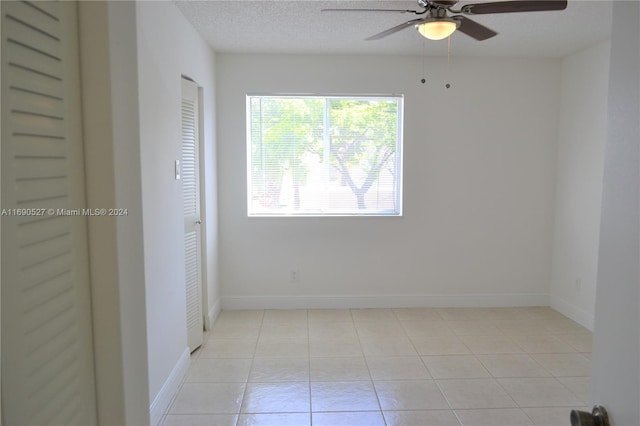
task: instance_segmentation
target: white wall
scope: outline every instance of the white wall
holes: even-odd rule
[[[551,306],[566,315],[592,330],[594,317],[600,218],[606,130],[609,56],[609,42],[605,42],[562,59],[560,118],[557,153],[557,171],[551,288]]]
[[[144,253],[142,230],[142,213],[137,86],[135,6],[132,2],[79,2],[80,48],[83,106],[83,130],[86,177],[87,208],[127,208],[129,213],[126,217],[89,218],[89,232],[93,329],[98,417],[98,424],[147,424],[149,420],[149,406],[147,362]]]
[[[613,9],[607,136],[603,188],[594,339],[592,397],[594,403],[602,404],[608,409],[613,425],[640,425],[640,291],[640,208],[639,204],[640,156],[640,3],[635,1],[615,1]]]
[[[550,281],[556,145],[559,107],[560,62],[556,60],[489,59],[453,58],[450,89],[446,90],[446,58],[427,59],[427,84],[421,85],[422,58],[394,56],[274,56],[217,54],[219,177],[220,249],[220,273],[224,307],[301,307],[446,305],[451,306],[489,306],[548,303]],[[397,93],[405,95],[404,180],[404,218],[246,218],[245,99],[246,93]],[[300,283],[289,283],[289,269],[300,269]]]
[[[186,305],[184,279],[183,218],[181,181],[174,179],[174,161],[181,158],[181,75],[189,76],[203,87],[204,119],[204,152],[206,176],[205,185],[206,222],[205,243],[209,249],[207,256],[208,271],[207,280],[208,300],[213,307],[217,302],[216,185],[215,161],[214,92],[215,59],[213,53],[172,2],[136,2],[139,92],[140,136],[146,291],[147,333],[149,381],[149,397],[152,402],[152,422],[154,410],[161,411],[180,376],[180,371],[188,360],[186,324]]]

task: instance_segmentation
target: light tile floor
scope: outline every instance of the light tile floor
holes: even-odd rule
[[[588,330],[549,308],[455,308],[222,311],[211,332],[206,332],[204,345],[192,354],[190,369],[163,420],[163,425],[273,425],[388,426],[411,425],[490,425],[494,426],[545,425],[568,426],[570,409],[585,409],[590,402],[590,372],[592,336]]]

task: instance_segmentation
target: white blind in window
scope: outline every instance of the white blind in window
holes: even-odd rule
[[[248,96],[248,212],[250,216],[311,215],[401,215],[401,193],[402,97],[272,96]]]

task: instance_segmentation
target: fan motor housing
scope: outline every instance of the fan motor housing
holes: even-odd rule
[[[431,0],[430,3],[434,5],[443,7],[448,8],[457,4],[459,0]]]

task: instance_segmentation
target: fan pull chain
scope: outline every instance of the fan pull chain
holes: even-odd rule
[[[447,61],[447,76],[449,81],[450,81],[451,73],[450,69],[451,53],[451,36],[449,36],[448,39]],[[451,85],[448,81],[445,85],[445,86],[448,90],[451,86]]]
[[[426,83],[425,67],[426,57],[426,42],[424,39],[422,42],[422,74],[421,83],[424,84]]]

